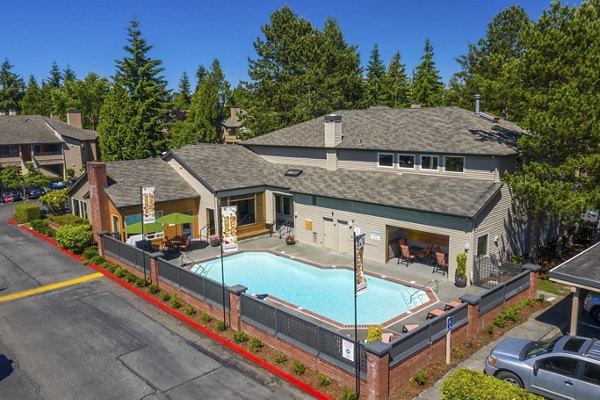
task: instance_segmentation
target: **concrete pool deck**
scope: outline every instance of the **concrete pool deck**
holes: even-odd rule
[[[400,335],[405,324],[419,324],[424,322],[429,311],[436,308],[444,308],[445,303],[458,299],[461,295],[468,293],[477,295],[486,290],[472,285],[462,289],[455,287],[453,281],[449,281],[447,277],[438,272],[432,273],[433,267],[422,263],[411,263],[408,267],[404,264],[397,265],[397,259],[391,259],[387,264],[369,261],[365,262],[365,271],[373,272],[412,283],[418,286],[427,285],[433,289],[439,301],[419,311],[388,327],[385,331]],[[240,250],[272,250],[312,262],[327,265],[353,265],[353,256],[313,245],[298,242],[294,245],[286,245],[285,241],[276,236],[270,237],[266,236],[242,241],[239,244]],[[192,261],[213,257],[220,255],[220,247],[210,247],[204,242],[194,241],[190,247],[191,249],[184,257],[185,263]],[[354,335],[354,329],[337,328],[320,320],[309,318],[316,323],[327,326],[341,333]],[[169,261],[176,265],[181,265],[181,257],[174,257]],[[366,338],[366,329],[360,329],[359,338]],[[431,280],[437,280],[437,292],[435,292],[436,283]]]

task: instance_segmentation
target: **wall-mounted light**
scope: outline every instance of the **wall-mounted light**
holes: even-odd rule
[[[468,252],[470,248],[470,247],[469,243],[465,243],[464,250],[465,248],[465,252]]]
[[[499,236],[496,235],[494,238],[494,242],[496,246],[498,246]]]

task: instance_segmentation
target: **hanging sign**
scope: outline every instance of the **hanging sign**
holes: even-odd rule
[[[342,340],[342,357],[349,360],[354,361],[354,342],[343,339]]]
[[[355,235],[355,254],[356,264],[355,266],[356,292],[357,295],[364,293],[367,289],[367,283],[363,268],[364,251],[365,239],[365,234]]]
[[[221,221],[222,237],[222,241],[223,251],[226,252],[238,251],[237,224],[237,206],[222,206],[221,209],[222,220]]]
[[[151,223],[155,222],[156,218],[155,211],[155,187],[142,187],[141,191],[142,195],[142,206],[143,222],[144,224]]]

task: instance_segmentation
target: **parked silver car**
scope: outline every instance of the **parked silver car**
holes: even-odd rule
[[[600,293],[590,292],[586,297],[584,303],[584,310],[589,313],[596,323],[600,324]]]
[[[595,400],[600,398],[600,342],[595,339],[573,336],[559,336],[541,341],[531,341],[523,339],[506,339],[499,343],[491,352],[486,361],[485,373],[503,380],[513,385],[521,387],[533,393],[552,399],[560,399]]]

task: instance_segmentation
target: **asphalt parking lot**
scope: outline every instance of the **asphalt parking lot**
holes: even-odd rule
[[[17,227],[5,223],[10,211],[5,206],[0,212],[0,399],[187,399],[208,398],[231,399],[298,399],[311,397],[282,380],[235,354],[105,278],[92,275],[93,271]],[[62,281],[64,287],[7,301],[1,298]],[[82,276],[89,280],[72,284],[68,282]]]

